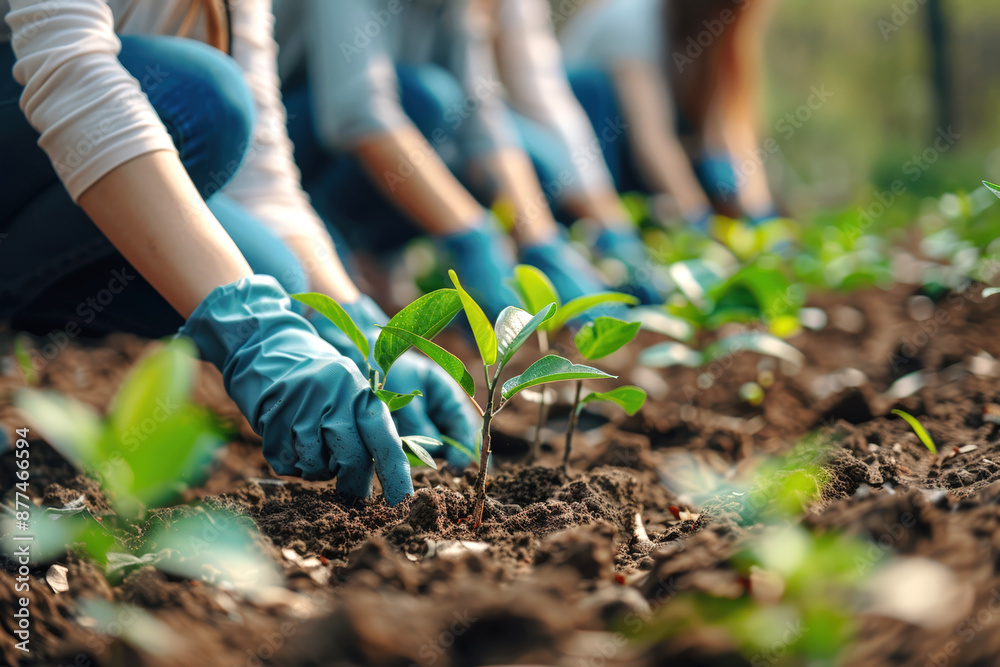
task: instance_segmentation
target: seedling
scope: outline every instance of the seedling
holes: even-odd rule
[[[46,441],[76,467],[98,478],[116,513],[112,521],[99,521],[80,503],[30,512],[31,533],[34,537],[33,553],[40,563],[64,553],[67,545],[82,544],[87,554],[102,565],[108,578],[116,578],[134,568],[152,564],[161,569],[192,577],[203,576],[206,565],[232,585],[249,591],[261,581],[280,582],[280,576],[271,560],[252,547],[255,539],[226,512],[196,508],[194,514],[158,528],[145,521],[146,513],[174,501],[191,477],[206,466],[213,451],[223,443],[223,437],[212,415],[189,402],[196,372],[192,344],[183,338],[170,342],[137,364],[117,392],[108,417],[101,418],[88,406],[54,392],[24,390],[15,397],[15,404]],[[31,450],[24,430],[16,445],[19,459],[27,459]],[[204,548],[206,538],[213,542],[211,550]],[[17,496],[28,493],[24,485]]]
[[[589,360],[601,359],[617,351],[634,339],[641,325],[639,322],[627,322],[610,317],[599,317],[583,326],[575,337],[574,343],[580,355]],[[577,380],[574,401],[567,430],[563,461],[564,472],[568,470],[573,437],[580,413],[588,403],[603,401],[614,403],[623,408],[629,416],[633,415],[644,405],[647,393],[639,387],[631,386],[623,386],[604,393],[592,392],[581,398],[582,390],[582,380]]]
[[[615,292],[608,292],[578,297],[563,305],[555,288],[547,276],[537,268],[527,265],[518,265],[515,269],[514,278],[512,283],[527,311],[534,315],[551,304],[555,304],[555,311],[551,318],[540,325],[537,332],[540,351],[544,354],[549,351],[549,340],[553,337],[571,320],[598,306],[609,303],[620,303],[630,305],[638,305],[638,300],[632,296]],[[538,399],[539,409],[537,425],[528,461],[537,460],[540,444],[541,428],[545,421],[546,411],[545,395],[543,391]]]
[[[891,413],[901,417],[907,422],[920,440],[932,454],[937,455],[937,448],[931,436],[922,424],[913,416],[908,413],[898,409],[892,409]]]
[[[557,312],[555,303],[544,304],[535,315],[512,305],[501,312],[495,324],[491,325],[481,308],[461,285],[455,271],[448,271],[455,288],[450,293],[456,295],[468,319],[481,359],[487,394],[484,404],[480,406],[474,400],[475,388],[472,376],[460,360],[417,331],[394,326],[393,320],[384,328],[376,347],[377,361],[381,344],[383,348],[393,345],[397,356],[411,346],[415,347],[444,369],[460,386],[473,401],[483,418],[479,473],[475,485],[476,497],[473,514],[474,529],[480,528],[486,497],[486,484],[490,451],[490,429],[492,420],[516,394],[525,389],[559,381],[585,379],[606,379],[614,377],[594,368],[578,365],[556,355],[547,355],[535,362],[523,373],[500,384],[500,377],[505,367],[532,334],[554,317]],[[446,311],[448,322],[454,315],[449,307]]]
[[[361,330],[339,303],[328,296],[320,293],[295,294],[293,298],[312,308],[328,319],[350,339],[364,359],[371,390],[391,411],[400,410],[422,393],[418,389],[406,394],[395,393],[384,388],[387,376],[396,360],[413,345],[425,352],[421,347],[406,339],[407,335],[426,341],[442,352],[435,361],[451,374],[462,366],[461,361],[429,341],[439,334],[462,309],[462,300],[455,289],[440,289],[419,298],[404,308],[392,318],[383,329],[373,347]],[[436,468],[433,458],[425,448],[444,444],[426,436],[408,435],[402,437],[411,465],[425,465]],[[467,372],[455,378],[466,392],[474,392],[474,381]],[[373,356],[377,368],[369,361]]]

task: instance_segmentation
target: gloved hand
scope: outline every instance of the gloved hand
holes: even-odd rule
[[[408,351],[391,366],[384,389],[398,393],[409,393],[416,389],[424,395],[415,398],[405,407],[392,413],[399,433],[406,435],[423,435],[440,439],[442,434],[454,439],[473,450],[477,432],[481,429],[481,419],[474,413],[467,397],[454,380],[436,364],[417,351]],[[363,375],[367,375],[367,364],[378,370],[381,378],[382,371],[375,362],[373,351],[366,363],[357,348],[340,329],[322,315],[313,312],[309,318],[321,336],[343,354],[353,360]],[[363,295],[353,303],[341,303],[343,308],[364,333],[372,351],[380,330],[376,325],[385,325],[390,318],[368,297]],[[444,457],[451,465],[464,467],[470,462],[467,456],[455,447],[445,446],[444,451],[429,450],[432,455]]]
[[[226,389],[263,441],[264,455],[278,474],[302,476],[307,479],[338,478],[338,490],[361,497],[370,494],[373,471],[379,475],[387,502],[394,505],[413,492],[409,465],[387,407],[374,395],[353,362],[320,338],[313,327],[302,317],[292,311],[289,297],[271,276],[252,276],[214,289],[196,309],[179,332],[195,341],[203,357],[221,370]]]
[[[492,322],[504,308],[521,303],[516,294],[506,282],[513,274],[515,262],[492,214],[487,212],[479,225],[469,231],[438,237],[438,242],[446,258],[446,266],[455,270],[466,289],[481,306]]]
[[[663,304],[663,297],[654,286],[654,270],[656,263],[635,229],[627,226],[602,229],[595,242],[594,249],[600,256],[616,259],[626,266],[629,283],[622,290],[636,296],[643,305]]]
[[[714,200],[726,202],[732,201],[737,196],[738,186],[735,172],[730,156],[723,153],[709,155],[698,161],[694,166],[696,176],[708,196]]]

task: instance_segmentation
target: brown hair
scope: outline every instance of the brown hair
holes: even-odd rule
[[[191,0],[191,4],[178,32],[178,36],[185,36],[190,33],[202,13],[205,18],[207,33],[207,43],[224,52],[229,52],[229,30],[225,0]]]

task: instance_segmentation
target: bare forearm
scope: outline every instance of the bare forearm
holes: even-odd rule
[[[252,271],[237,247],[209,210],[175,154],[164,150],[143,155],[121,165],[104,176],[79,197],[78,203],[107,238],[151,285],[184,317],[188,317],[212,289],[251,275]]]
[[[624,65],[615,70],[615,82],[625,119],[630,128],[629,139],[639,167],[649,184],[655,191],[673,194],[683,212],[706,208],[710,203],[695,175],[687,155],[673,130],[674,117],[673,106],[661,74],[643,64]]]
[[[404,128],[373,137],[359,145],[355,153],[379,188],[405,213],[421,227],[432,234],[440,235],[468,230],[482,218],[482,208],[449,170],[423,136],[414,128]],[[419,162],[411,157],[420,155]]]

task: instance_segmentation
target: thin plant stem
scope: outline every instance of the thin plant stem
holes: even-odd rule
[[[482,438],[480,457],[480,469],[475,484],[476,499],[473,514],[473,531],[478,531],[482,521],[482,516],[486,498],[486,481],[490,450],[490,430],[492,418],[494,414],[494,401],[495,393],[498,382],[494,381],[489,384],[488,395],[483,417]]]
[[[568,473],[573,436],[577,425],[579,409],[579,404],[581,399],[582,387],[582,380],[578,380],[576,384],[575,395],[567,431],[566,438],[563,461],[563,470]]]
[[[546,414],[546,407],[545,397],[546,391],[543,385],[540,391],[538,414],[533,442],[526,463],[530,464],[536,462],[540,455],[540,439],[541,431],[545,422]],[[549,351],[548,338],[546,332],[539,330],[538,335],[540,353],[544,355]]]

